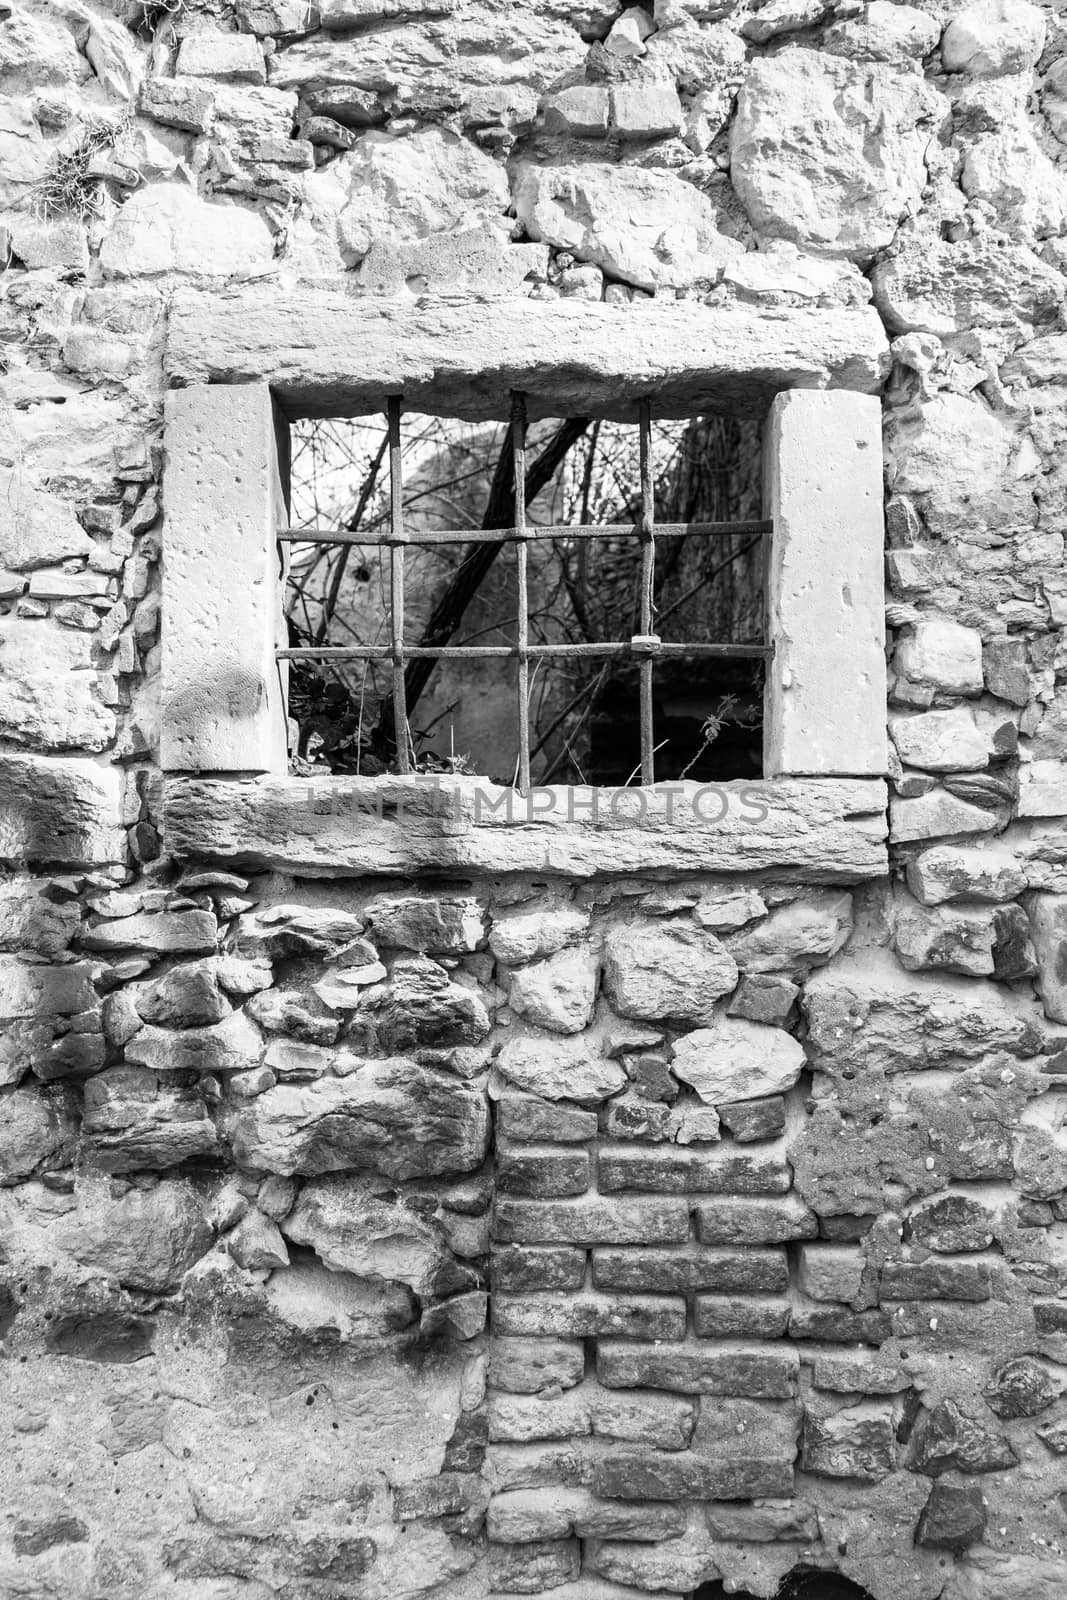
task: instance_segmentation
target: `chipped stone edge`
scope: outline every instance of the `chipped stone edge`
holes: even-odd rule
[[[637,827],[627,815],[590,820],[595,790],[537,790],[543,810],[528,820],[528,801],[514,794],[510,820],[506,806],[508,791],[478,780],[451,780],[447,795],[433,780],[353,777],[219,779],[173,776],[164,782],[165,849],[176,857],[317,875],[417,874],[424,871],[551,872],[578,878],[640,871],[673,876],[702,870],[729,874],[776,873],[796,882],[843,883],[872,880],[887,875],[887,785],[883,779],[785,778],[711,785],[665,785],[661,791],[624,791],[644,806],[644,821]],[[548,794],[556,796],[551,821],[546,815]],[[598,791],[603,798],[623,791]]]
[[[531,414],[634,416],[638,402],[654,390],[658,415],[687,415],[706,409],[759,417],[782,390],[839,388],[870,394],[879,392],[890,363],[886,333],[874,308],[758,307],[653,300],[620,308],[606,303],[509,299],[468,302],[439,296],[412,300],[374,298],[309,287],[300,290],[210,295],[178,292],[172,306],[165,359],[170,385],[266,381],[291,414],[346,415],[380,409],[388,395],[402,392],[409,408],[476,419],[508,416],[512,388],[526,391]]]

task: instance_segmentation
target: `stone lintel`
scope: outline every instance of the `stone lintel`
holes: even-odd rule
[[[768,621],[774,649],[766,680],[764,771],[770,775],[884,775],[887,769],[883,494],[880,404],[874,396],[845,392],[791,392],[776,397],[766,427],[764,513],[775,521],[768,573]]]
[[[162,636],[162,710],[161,765],[164,771],[235,772],[277,772],[286,770],[285,675],[274,655],[276,643],[284,642],[283,597],[276,532],[285,515],[278,472],[273,405],[267,383],[196,385],[167,396],[165,446]]]
[[[879,389],[888,368],[887,336],[872,308],[754,308],[657,300],[620,306],[565,300],[377,299],[313,287],[273,292],[260,288],[221,295],[178,293],[171,312],[166,364],[172,386],[266,380],[290,414],[356,414],[381,408],[387,395],[402,392],[410,409],[472,418],[507,418],[512,388],[526,391],[531,415],[636,416],[637,401],[652,393],[657,415],[683,416],[708,411],[760,416],[782,390],[840,388],[871,394]]]
[[[580,878],[603,874],[648,872],[663,876],[695,872],[779,874],[797,882],[855,882],[886,875],[886,783],[836,778],[762,780],[715,785],[667,784],[651,791],[538,788],[530,800],[481,780],[333,777],[311,779],[267,777],[224,780],[173,776],[165,786],[165,850],[177,857],[320,876],[436,872],[550,872]]]

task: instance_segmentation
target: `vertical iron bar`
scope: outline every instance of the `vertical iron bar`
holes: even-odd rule
[[[647,638],[653,631],[653,595],[655,554],[654,533],[654,484],[651,454],[651,406],[648,398],[640,401],[639,418],[641,520],[641,556],[640,633]],[[654,783],[653,662],[651,655],[646,655],[640,661],[640,722],[641,784],[648,787]]]
[[[388,400],[388,430],[390,473],[390,607],[393,717],[398,771],[403,775],[410,771],[405,682],[404,643],[405,564],[404,560],[403,487],[401,460],[400,425],[403,396],[390,396]]]
[[[525,796],[530,790],[529,672],[528,651],[529,635],[528,550],[524,535],[526,527],[526,409],[525,394],[515,390],[512,395],[511,420],[514,490],[514,528],[519,537],[516,547],[517,569],[518,727],[519,759],[519,791]]]

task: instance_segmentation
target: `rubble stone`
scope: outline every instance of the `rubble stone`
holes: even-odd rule
[[[1013,900],[1026,886],[1025,874],[1011,851],[994,846],[983,848],[944,845],[926,849],[907,863],[907,885],[923,905],[930,906],[964,900],[998,903]]]
[[[794,1086],[804,1065],[803,1047],[785,1031],[730,1017],[721,1017],[714,1028],[701,1028],[681,1037],[674,1046],[672,1064],[674,1072],[694,1089],[708,1105],[781,1094]]]
[[[618,1063],[594,1056],[583,1042],[577,1041],[572,1045],[564,1045],[557,1039],[533,1039],[513,1038],[507,1042],[497,1059],[497,1067],[506,1078],[520,1088],[552,1101],[567,1099],[583,1104],[594,1105],[623,1089],[627,1082],[626,1073]]]
[[[564,1034],[577,1034],[588,1026],[592,1018],[599,977],[599,957],[594,950],[571,947],[538,962],[522,966],[512,973],[509,988],[510,1007],[534,1025]]]
[[[658,922],[646,924],[637,923],[612,930],[606,940],[604,955],[605,989],[612,1004],[622,1016],[645,1020],[668,1018],[698,1024],[712,1021],[715,1001],[732,990],[738,977],[735,961],[712,934],[703,934],[684,922]]]
[[[327,1079],[308,1085],[278,1085],[230,1113],[229,1130],[238,1159],[244,1164],[283,1176],[341,1171],[378,1172],[398,1180],[474,1170],[484,1157],[488,1132],[487,1104],[479,1092],[448,1075],[423,1068],[402,1057],[368,1062],[361,1072],[339,1079]]]
[[[699,190],[668,172],[587,163],[576,167],[523,167],[514,190],[515,209],[529,236],[597,265],[614,279],[648,290],[683,286],[699,281],[716,284],[726,263],[743,253],[743,246],[721,228],[715,207]]]
[[[1024,0],[980,0],[952,18],[945,30],[941,46],[942,61],[946,71],[981,77],[1025,71],[1039,59],[1045,40],[1045,25],[1040,9]]]

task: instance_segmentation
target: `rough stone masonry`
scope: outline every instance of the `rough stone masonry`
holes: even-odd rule
[[[624,9],[611,0],[0,0],[0,1015],[1,1594],[23,1600],[448,1600],[549,1592],[561,1600],[672,1600],[713,1579],[767,1598],[796,1567],[842,1572],[879,1600],[1062,1600],[1067,1587],[1067,532],[1067,26],[1056,0],[664,0]],[[638,359],[642,307],[677,300],[700,328],[726,306],[881,319],[890,650],[890,874],[848,873],[834,847],[796,871],[621,870],[404,874],[368,846],[307,876],[264,843],[235,871],[211,853],[227,829],[226,798],[198,844],[166,832],[158,761],[162,428],[169,306],[230,288],[245,306],[280,291],[425,307],[425,327],[478,327],[479,305],[513,301],[535,340],[539,302],[591,303]]]

